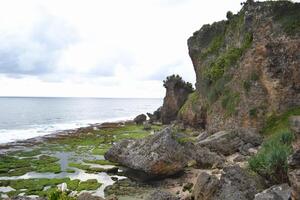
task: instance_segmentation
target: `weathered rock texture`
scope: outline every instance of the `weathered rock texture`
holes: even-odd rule
[[[231,166],[224,168],[224,173],[219,180],[215,176],[205,173],[201,173],[198,177],[197,182],[194,188],[193,195],[195,200],[253,200],[256,193],[260,192],[262,187],[261,183],[260,178],[250,174],[244,169],[238,166]]]
[[[161,111],[161,117],[162,123],[167,124],[176,119],[177,117],[178,112],[185,102],[188,96],[192,91],[193,93],[193,88],[191,84],[184,81],[183,81],[181,77],[177,75],[173,75],[168,77],[167,78],[164,82],[164,86],[166,89],[166,94]]]
[[[225,160],[224,158],[216,153],[211,152],[206,148],[197,148],[193,143],[189,142],[184,135],[173,131],[169,126],[162,131],[143,139],[137,140],[124,140],[116,144],[105,154],[105,158],[113,162],[116,162],[131,169],[137,170],[145,173],[151,178],[169,176],[177,173],[183,170],[187,166],[190,161],[196,161],[197,165],[202,167],[213,166],[221,166]]]
[[[290,124],[291,128],[294,133],[296,137],[296,141],[294,143],[294,152],[290,157],[288,161],[289,166],[289,170],[288,175],[292,190],[291,198],[294,200],[300,199],[300,116],[294,116],[290,118]]]
[[[248,0],[238,14],[232,16],[228,15],[229,20],[217,22],[210,25],[205,25],[188,39],[189,54],[192,60],[196,75],[196,93],[187,100],[178,117],[190,125],[206,127],[211,133],[236,127],[255,127],[261,130],[268,116],[282,113],[288,109],[300,106],[300,24],[300,4],[286,1],[264,2],[255,2]]]
[[[272,186],[273,187],[267,189],[262,192],[255,195],[255,199],[253,200],[287,200],[289,199],[291,190],[288,184],[280,184],[282,185],[278,185]]]
[[[180,199],[176,197],[172,194],[171,193],[159,190],[157,190],[153,192],[145,199],[148,200],[178,200]]]
[[[241,129],[237,129],[228,131],[221,131],[214,134],[210,136],[205,139],[198,142],[198,146],[201,148],[205,147],[211,150],[211,151],[219,153],[225,155],[225,156],[230,155],[236,152],[239,152],[245,155],[249,153],[246,151],[250,148],[256,147],[262,143],[262,138],[259,134],[258,135],[254,129],[244,128],[239,128]]]

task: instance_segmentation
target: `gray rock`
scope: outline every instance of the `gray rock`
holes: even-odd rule
[[[194,154],[188,144],[184,144],[180,143],[177,137],[181,137],[180,134],[174,133],[172,131],[169,127],[161,131],[144,139],[134,140],[124,140],[116,144],[105,154],[105,158],[108,160],[119,163],[124,166],[128,167],[132,169],[144,172],[149,175],[154,177],[157,176],[166,176],[175,174],[182,171]]]
[[[93,196],[89,193],[83,193],[79,195],[77,199],[80,200],[106,200],[102,198],[97,196]]]
[[[288,160],[289,167],[288,176],[292,191],[291,194],[293,200],[297,200],[300,199],[300,149],[298,149],[295,153],[290,156]]]
[[[229,200],[252,200],[254,199],[254,195],[261,191],[262,187],[262,181],[259,177],[249,173],[246,169],[244,169],[237,165],[233,165],[235,166],[230,166],[223,168],[224,174],[221,176],[220,183],[221,186],[216,195],[216,199]]]
[[[179,198],[178,198],[172,194],[171,193],[159,190],[157,190],[153,192],[145,199],[148,200],[179,200]]]
[[[214,152],[211,152],[208,148],[204,147],[200,147],[202,148],[196,148],[194,154],[194,158],[196,162],[198,167],[202,168],[206,168],[215,167],[219,168],[223,167],[224,164],[226,160],[225,157]]]
[[[227,156],[239,151],[244,154],[247,154],[249,148],[251,148],[260,145],[262,141],[262,137],[253,129],[240,128],[240,129],[231,130],[227,131],[221,131],[214,134],[210,136],[205,139],[198,142],[199,147],[206,147],[210,149],[210,150]]]
[[[141,114],[139,115],[134,118],[134,122],[139,125],[143,124],[143,122],[145,122],[147,118],[145,114]]]
[[[192,195],[195,200],[208,200],[213,199],[214,194],[219,188],[220,181],[214,176],[212,175],[210,175],[205,172],[203,172],[198,176],[197,181],[194,187],[194,189]]]
[[[206,173],[201,173],[198,177],[197,182],[194,187],[193,195],[195,200],[254,200],[254,195],[261,191],[261,180],[257,177],[251,174],[251,176],[246,170],[242,168],[237,165],[233,166],[228,166],[223,169],[224,173],[219,180],[214,176]]]
[[[272,186],[273,187],[267,189],[262,192],[255,195],[255,199],[253,200],[288,200],[290,196],[291,190],[288,184],[280,184],[282,185],[278,185]]]

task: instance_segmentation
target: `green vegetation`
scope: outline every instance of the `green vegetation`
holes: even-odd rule
[[[76,189],[77,191],[88,190],[95,190],[101,186],[103,184],[99,183],[98,182],[96,179],[91,179],[83,182],[79,182],[81,183],[79,184],[77,189]]]
[[[64,136],[56,138],[52,138],[41,144],[37,144],[31,149],[20,151],[12,152],[0,157],[0,176],[20,176],[33,171],[42,173],[46,172],[59,173],[61,170],[59,159],[51,155],[56,155],[56,152],[66,152],[70,157],[60,159],[68,159],[68,164],[70,167],[63,170],[69,173],[74,173],[75,169],[74,168],[81,169],[88,173],[96,173],[100,172],[117,173],[118,168],[105,169],[96,167],[90,167],[87,163],[105,165],[116,165],[106,160],[100,160],[96,155],[102,155],[111,147],[113,143],[117,142],[122,139],[131,139],[142,138],[149,135],[153,131],[161,130],[161,126],[157,126],[153,125],[151,131],[145,131],[143,126],[139,126],[132,124],[127,124],[109,128],[105,128],[97,130],[92,130],[88,133],[83,131],[72,135],[72,137]],[[51,198],[62,199],[67,198],[65,194],[57,194],[57,184],[66,183],[69,190],[73,191],[90,190],[94,190],[101,186],[101,184],[94,180],[89,180],[80,182],[80,180],[70,180],[69,178],[53,179],[47,179],[43,178],[39,179],[4,180],[0,181],[0,186],[10,186],[16,190],[6,193],[10,197],[15,196],[21,193],[25,193],[25,195],[36,195],[50,198],[51,193],[53,193]],[[65,199],[69,200],[73,199]]]
[[[300,33],[300,14],[299,10],[300,8],[300,4],[298,3],[294,3],[286,1],[284,2],[274,2],[273,7],[273,11],[275,16],[274,19],[280,23],[283,29],[287,34],[292,36]]]
[[[219,50],[222,46],[224,43],[224,37],[223,35],[219,35],[214,38],[213,39],[209,45],[209,46],[204,53],[201,54],[201,59],[203,59],[207,58],[208,55],[214,54],[219,51]]]
[[[174,82],[172,81],[176,82],[177,85],[181,87],[185,88],[191,92],[195,91],[194,90],[193,85],[191,83],[187,82],[184,81],[181,76],[177,75],[173,75],[175,74],[172,75],[167,77],[166,80],[163,81],[163,85],[166,89],[168,86],[167,86],[169,82]]]
[[[263,176],[267,179],[274,183],[283,183],[287,181],[287,171],[288,167],[287,160],[288,156],[292,153],[292,148],[291,144],[294,138],[294,136],[289,129],[289,117],[293,115],[300,115],[300,107],[296,107],[298,108],[293,108],[280,115],[272,115],[267,121],[262,133],[268,136],[262,146],[258,153],[249,160],[249,167],[254,171]]]
[[[180,115],[184,114],[186,112],[190,109],[193,109],[191,110],[195,111],[197,110],[196,105],[197,107],[197,101],[199,98],[198,94],[196,91],[194,92],[190,94],[189,94],[188,98],[185,103],[181,108],[178,113]]]
[[[236,108],[240,100],[240,96],[239,93],[235,92],[231,92],[230,90],[226,90],[223,95],[221,101],[222,99],[222,106],[226,111],[226,115],[228,116],[232,115],[236,113]]]
[[[58,159],[57,158],[45,155],[42,155],[38,157],[24,157],[18,158],[17,156],[8,155],[6,156],[0,157],[0,176],[18,176],[26,174],[28,172],[34,171],[39,172],[50,172],[57,173],[61,172],[60,166],[58,162],[57,164]],[[25,154],[30,155],[30,152],[27,152],[22,155],[24,156]],[[16,155],[20,155],[19,151]]]
[[[278,132],[270,137],[263,143],[262,147],[256,155],[250,158],[249,165],[250,169],[254,171],[264,177],[268,180],[275,184],[284,183],[288,180],[287,174],[288,166],[287,160],[288,156],[292,153],[292,148],[291,144],[295,136],[289,131],[281,131],[283,132]]]
[[[56,193],[57,185],[64,183],[68,184],[67,185],[68,190],[73,191],[91,190],[95,190],[101,186],[101,183],[98,183],[97,180],[93,179],[87,180],[88,181],[71,180],[68,178],[64,178],[60,179],[32,179],[10,180],[1,180],[0,183],[0,187],[10,186],[16,190],[17,191],[12,191],[7,194],[10,196],[14,196],[19,194],[23,192],[27,195],[36,195],[44,197],[46,196],[53,195],[55,195],[51,193]],[[46,189],[44,188],[49,187]]]
[[[75,200],[77,199],[73,197],[69,197],[67,193],[65,192],[63,192],[59,190],[54,190],[48,194],[48,200]]]
[[[280,115],[277,115],[273,114],[267,118],[265,125],[262,131],[263,134],[268,135],[274,134],[278,132],[284,131],[288,131],[289,123],[289,117],[293,115],[300,115],[300,107],[295,107],[297,108],[292,108],[284,113]]]

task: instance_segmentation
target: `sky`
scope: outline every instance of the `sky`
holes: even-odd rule
[[[226,12],[230,10],[235,13],[241,8],[240,1],[232,0],[227,1],[211,0],[95,0],[0,0],[0,96],[40,96],[73,97],[113,97],[162,98],[165,93],[162,82],[166,76],[173,74],[179,74],[187,81],[195,84],[195,75],[191,61],[188,54],[187,39],[204,24],[212,23],[226,18]]]

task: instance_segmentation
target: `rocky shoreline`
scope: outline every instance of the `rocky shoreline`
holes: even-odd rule
[[[240,11],[236,15],[228,11],[226,20],[203,26],[188,39],[189,52],[196,74],[196,89],[178,75],[171,75],[163,82],[167,92],[162,106],[153,113],[141,114],[132,121],[91,125],[90,127],[66,131],[53,135],[1,147],[3,151],[11,146],[17,147],[23,144],[30,149],[7,153],[0,158],[0,194],[2,198],[23,199],[30,197],[47,198],[53,200],[103,200],[103,198],[114,200],[241,200],[300,200],[300,65],[300,4],[287,1],[274,1],[258,2],[247,0]]]

